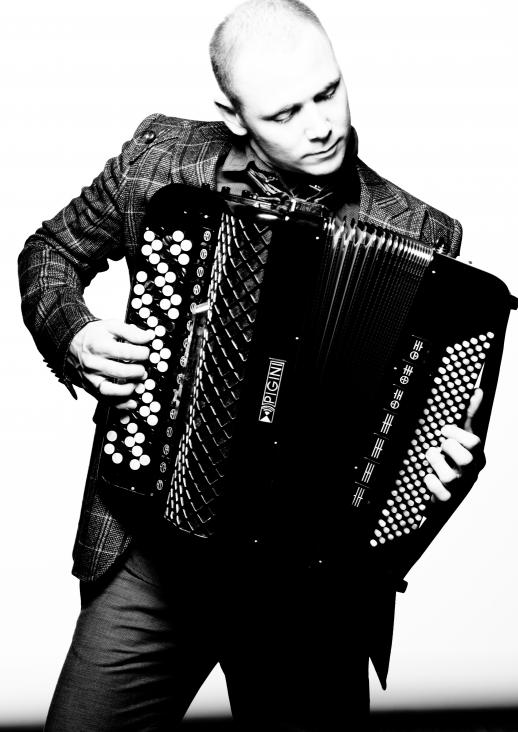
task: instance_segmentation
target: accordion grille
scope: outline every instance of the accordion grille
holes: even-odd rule
[[[233,423],[237,415],[237,407],[256,316],[271,232],[269,228],[253,224],[245,227],[244,222],[226,213],[222,217],[209,291],[209,305],[206,321],[197,327],[200,344],[192,349],[194,356],[191,373],[186,377],[192,384],[183,433],[180,439],[167,502],[166,517],[181,530],[207,537],[214,533],[216,509],[215,501],[221,494],[225,463],[229,455]]]

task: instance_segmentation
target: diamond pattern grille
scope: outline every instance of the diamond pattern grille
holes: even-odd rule
[[[209,291],[209,308],[191,374],[187,377],[193,384],[183,433],[180,440],[166,508],[166,517],[181,530],[206,538],[214,533],[218,497],[222,494],[234,425],[238,412],[238,404],[254,327],[272,230],[254,223],[249,225],[225,212],[222,218]]]

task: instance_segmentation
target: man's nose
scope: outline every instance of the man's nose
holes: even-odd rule
[[[313,141],[326,141],[329,137],[331,133],[331,124],[325,113],[319,108],[317,104],[313,104],[306,110],[305,125],[305,129],[308,140]]]

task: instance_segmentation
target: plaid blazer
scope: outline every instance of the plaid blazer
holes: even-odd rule
[[[48,365],[74,394],[73,388],[65,368],[65,357],[72,338],[84,325],[95,319],[84,302],[83,292],[94,276],[108,268],[108,261],[125,257],[131,275],[138,233],[147,200],[161,187],[171,182],[216,186],[217,163],[224,160],[232,144],[232,138],[224,123],[193,121],[153,114],[140,124],[131,140],[125,143],[119,156],[109,160],[101,174],[59,213],[40,227],[27,241],[19,257],[23,318]],[[357,164],[361,186],[359,219],[444,247],[456,256],[461,242],[461,228],[459,223],[400,189],[380,176],[358,159]],[[96,413],[98,424],[74,550],[74,574],[84,581],[93,581],[104,575],[125,552],[131,541],[131,534],[117,509],[98,489],[97,481],[104,410],[99,407]]]

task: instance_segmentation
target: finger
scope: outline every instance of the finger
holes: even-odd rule
[[[442,428],[441,433],[445,438],[454,440],[468,450],[473,451],[481,445],[481,441],[479,437],[472,432],[461,428],[456,425],[447,425]]]
[[[431,473],[425,476],[424,482],[429,491],[440,501],[446,501],[451,498],[451,494],[441,482],[435,474]]]
[[[124,401],[120,403],[116,403],[112,405],[115,409],[123,411],[133,410],[137,408],[137,403],[134,399],[130,399]]]
[[[478,410],[482,401],[483,397],[483,392],[481,388],[476,388],[474,392],[469,403],[466,418],[464,425],[464,429],[472,433],[472,421]]]
[[[447,486],[457,479],[460,475],[459,471],[448,464],[440,448],[431,447],[426,454],[426,458],[443,486]]]
[[[137,408],[138,404],[132,397],[135,385],[130,383],[126,384],[118,384],[105,379],[105,378],[96,374],[89,375],[89,377],[85,386],[90,393],[97,398],[101,398],[109,403],[114,408],[120,410],[132,410]]]
[[[136,385],[130,382],[126,383],[118,383],[102,378],[98,385],[98,392],[100,396],[107,397],[111,399],[124,400],[133,394]]]
[[[135,325],[116,320],[107,320],[106,324],[108,331],[113,335],[130,343],[137,344],[145,344],[151,341],[154,337],[154,331],[148,329],[144,330]]]
[[[92,354],[88,354],[83,361],[83,370],[85,378],[94,375],[107,379],[116,379],[125,382],[138,382],[143,380],[146,376],[146,371],[144,365],[140,364],[116,361]]]
[[[441,450],[454,464],[454,469],[456,468],[460,469],[470,464],[473,460],[473,453],[465,447],[458,441],[449,437],[441,444]]]
[[[95,354],[110,359],[131,362],[141,362],[146,361],[149,357],[150,350],[147,346],[141,345],[136,345],[124,342],[107,339],[97,346]]]

